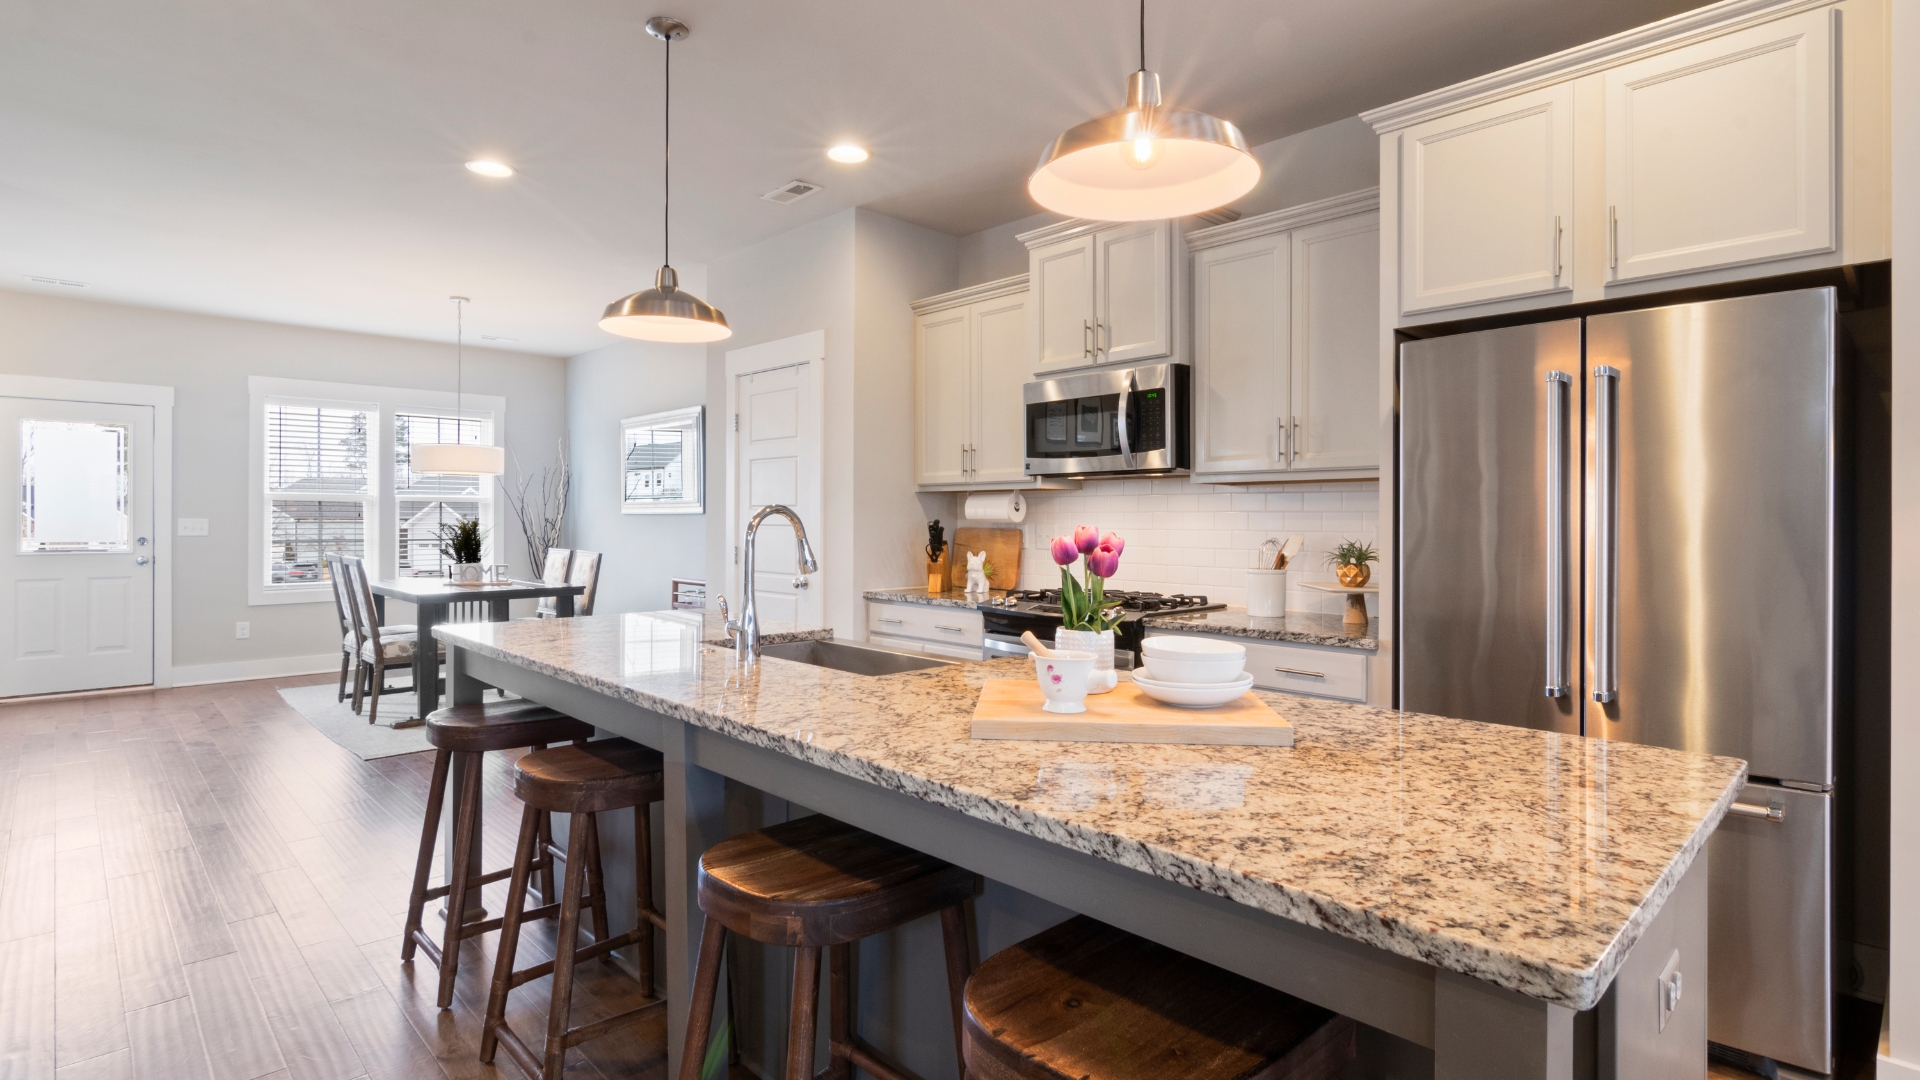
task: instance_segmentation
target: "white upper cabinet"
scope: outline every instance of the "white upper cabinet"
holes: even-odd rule
[[[1094,237],[1084,234],[1036,248],[1030,252],[1031,297],[1034,311],[1030,324],[1034,370],[1045,370],[1086,365],[1094,362]]]
[[[1160,221],[1098,226],[1091,223],[1069,222],[1023,236],[1030,244],[1031,318],[1029,326],[1031,370],[1039,374],[1109,362],[1137,362],[1170,355],[1174,352],[1173,222]]]
[[[1289,439],[1289,468],[1295,470],[1377,468],[1379,459],[1378,329],[1379,309],[1379,220],[1376,212],[1296,229],[1292,234],[1292,331],[1290,399],[1295,423]]]
[[[1028,278],[1022,275],[916,302],[916,483],[925,486],[1025,486],[1022,387],[1028,379]]]
[[[1379,220],[1377,191],[1367,190],[1187,235],[1192,250],[1194,447],[1193,468],[1197,475],[1253,480],[1321,472],[1331,477],[1379,468]]]
[[[1569,288],[1567,234],[1573,220],[1574,166],[1574,89],[1570,83],[1541,89],[1413,126],[1401,134],[1399,152],[1402,235],[1400,309],[1404,313],[1545,293]]]
[[[1608,281],[1624,281],[1830,250],[1835,247],[1834,55],[1833,9],[1816,9],[1629,63],[1605,72],[1606,186],[1610,233]]]

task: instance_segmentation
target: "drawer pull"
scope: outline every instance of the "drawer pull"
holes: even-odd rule
[[[1276,666],[1274,670],[1280,673],[1324,680],[1327,676],[1322,672],[1305,670],[1280,666]]]
[[[903,620],[887,618],[881,618],[877,620],[880,624],[898,625],[903,625]]]
[[[965,629],[961,627],[957,627],[944,625],[936,625],[935,629],[946,632],[961,634],[965,634]]]

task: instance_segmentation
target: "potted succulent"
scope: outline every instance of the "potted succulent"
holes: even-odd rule
[[[440,527],[442,538],[440,552],[452,565],[451,576],[453,581],[460,584],[478,583],[483,580],[484,570],[480,563],[483,553],[484,537],[478,520],[462,520],[456,523],[442,523]]]
[[[1089,693],[1107,693],[1118,684],[1114,666],[1114,628],[1122,619],[1121,607],[1105,605],[1104,582],[1116,573],[1125,542],[1112,531],[1102,536],[1091,526],[1078,526],[1073,536],[1054,537],[1050,548],[1053,559],[1060,566],[1063,625],[1054,635],[1055,648],[1091,652],[1095,657],[1095,676],[1089,681]],[[1085,556],[1084,582],[1076,580],[1069,567]]]
[[[1371,544],[1355,540],[1344,540],[1326,555],[1326,564],[1333,568],[1340,583],[1349,588],[1357,588],[1365,585],[1370,577],[1370,563],[1377,560],[1378,554]]]

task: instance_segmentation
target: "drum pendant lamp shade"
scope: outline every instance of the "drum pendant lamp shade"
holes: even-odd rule
[[[501,476],[505,471],[505,452],[503,447],[458,443],[413,445],[409,455],[409,470],[416,475],[456,475]],[[456,306],[456,390],[455,429],[457,438],[462,414],[464,345],[463,310],[468,298],[460,296],[448,297]]]
[[[1144,4],[1142,0],[1141,66],[1129,79],[1126,107],[1066,130],[1046,148],[1028,182],[1029,194],[1041,207],[1070,217],[1107,221],[1157,220],[1191,215],[1219,207],[1247,193],[1258,181],[1262,171],[1238,128],[1230,122],[1204,113],[1162,105],[1158,76],[1144,67]]]
[[[606,306],[598,325],[605,331],[629,338],[667,343],[703,343],[727,339],[732,332],[723,313],[695,296],[678,288],[677,276],[666,255],[670,254],[670,122],[671,44],[684,39],[691,33],[683,23],[666,16],[657,16],[647,21],[646,32],[666,44],[666,92],[663,96],[664,128],[663,266],[657,271],[655,286],[624,297]]]

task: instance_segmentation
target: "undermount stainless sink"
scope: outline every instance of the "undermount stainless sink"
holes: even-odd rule
[[[952,662],[924,656],[828,640],[803,640],[760,645],[760,655],[867,676],[889,675],[951,666]]]

